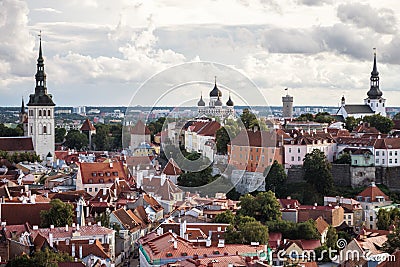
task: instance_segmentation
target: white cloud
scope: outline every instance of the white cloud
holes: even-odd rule
[[[35,8],[34,11],[41,12],[55,13],[58,14],[62,13],[62,12],[53,8]]]

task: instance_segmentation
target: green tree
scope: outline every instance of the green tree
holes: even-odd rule
[[[264,170],[265,182],[265,190],[267,191],[271,190],[273,191],[279,196],[283,195],[284,189],[284,185],[287,179],[287,176],[283,166],[280,164],[275,160],[271,166],[267,167],[265,171]]]
[[[319,239],[320,235],[316,227],[316,224],[314,220],[309,220],[304,222],[298,223],[282,220],[275,221],[271,221],[265,222],[271,232],[278,232],[282,233],[283,237],[289,239],[307,239],[305,240]]]
[[[310,113],[304,113],[302,114],[294,120],[299,121],[312,121],[314,120],[314,116]]]
[[[351,164],[351,155],[349,153],[345,152],[339,157],[339,158],[334,161],[335,164]]]
[[[228,133],[226,129],[223,127],[222,127],[216,131],[216,141],[217,153],[225,155],[226,153],[227,155],[227,148],[229,141],[230,143],[230,138]]]
[[[327,112],[320,112],[318,113],[317,113],[314,119],[316,122],[323,123],[330,123],[334,121],[334,118]]]
[[[310,220],[296,224],[296,231],[294,235],[298,237],[295,239],[305,239],[309,240],[316,239],[320,239],[320,235],[316,227],[316,224],[314,220],[310,219]]]
[[[252,242],[258,242],[261,244],[267,244],[269,236],[268,233],[268,228],[257,221],[253,221],[255,222],[248,222],[240,225],[239,227],[239,231],[240,231],[243,238],[243,244],[249,244]]]
[[[374,127],[379,131],[382,133],[386,134],[390,132],[393,128],[394,126],[394,122],[390,119],[379,114],[374,114],[376,115],[369,116],[365,116],[363,119],[364,122],[366,122],[370,123],[370,126]]]
[[[390,211],[388,211],[384,209],[380,209],[378,212],[377,217],[377,228],[380,230],[388,230],[391,223],[390,215]]]
[[[282,215],[280,209],[280,205],[272,191],[262,192],[258,193],[255,197],[249,194],[245,195],[240,198],[240,209],[238,212],[239,215],[247,216],[251,216],[260,221],[263,222],[274,220],[280,220]]]
[[[82,133],[81,133],[77,130],[70,130],[66,136],[65,139],[65,143],[64,143],[68,148],[80,150],[88,145],[88,139],[86,135]]]
[[[40,212],[41,222],[41,226],[47,228],[51,226],[49,225],[54,225],[55,227],[59,227],[72,224],[74,216],[74,208],[72,204],[63,202],[59,199],[54,199],[50,201],[51,208],[48,210],[43,210]]]
[[[304,159],[303,167],[304,171],[304,179],[316,189],[320,194],[325,195],[332,191],[333,187],[333,180],[331,172],[331,166],[323,152],[318,149],[314,149],[311,153],[307,153]]]
[[[247,108],[245,108],[240,116],[240,120],[241,120],[243,124],[246,129],[251,129],[253,126],[258,125],[258,121],[257,118],[254,113],[253,113]]]
[[[96,130],[96,134],[93,135],[92,140],[93,145],[96,151],[97,150],[109,150],[110,146],[109,144],[110,142],[109,130],[107,125],[100,124],[96,124],[98,125],[95,125]]]
[[[387,235],[387,240],[384,244],[383,247],[383,251],[384,251],[390,254],[393,254],[395,251],[400,249],[400,231],[399,227],[396,227],[395,230]]]
[[[348,116],[345,120],[345,127],[348,131],[352,132],[355,127],[357,127],[360,122],[360,119],[355,119],[354,117],[350,116]]]
[[[31,256],[25,255],[18,256],[13,259],[9,260],[6,266],[9,267],[33,267],[31,266],[40,267],[57,267],[59,262],[73,262],[75,259],[68,254],[64,252],[55,252],[48,249],[42,251],[37,251]]]
[[[66,135],[66,129],[64,128],[55,128],[55,142],[58,143],[63,143],[64,141],[64,139]]]
[[[108,211],[104,211],[106,212],[103,212],[96,216],[95,219],[96,223],[100,222],[102,226],[107,227],[111,226],[110,225],[110,212]]]
[[[337,245],[338,235],[336,229],[330,225],[328,229],[327,235],[326,238],[326,243],[327,247],[333,249],[337,249]]]
[[[7,137],[22,136],[24,135],[22,127],[10,128],[6,126],[2,123],[0,123],[0,137]]]
[[[235,216],[230,209],[226,211],[217,215],[214,220],[215,223],[227,223],[233,225],[235,221]]]

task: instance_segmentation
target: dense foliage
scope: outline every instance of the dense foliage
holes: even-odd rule
[[[282,197],[284,193],[285,186],[283,185],[286,183],[287,177],[284,167],[275,160],[271,166],[267,167],[265,171],[264,170],[265,182],[265,190],[268,191],[270,190],[274,192],[278,197]]]
[[[20,153],[16,152],[12,154],[11,154],[6,151],[0,151],[0,159],[4,159],[8,160],[11,163],[15,163],[15,164],[26,161],[29,162],[38,162],[40,161],[40,157],[35,154],[37,153],[31,152],[22,152]]]
[[[41,227],[47,228],[51,226],[49,225],[53,225],[56,227],[61,227],[67,225],[71,225],[73,221],[74,215],[74,208],[72,204],[63,202],[59,199],[54,199],[50,201],[51,208],[48,210],[43,210],[40,212],[41,222]]]
[[[275,220],[280,220],[282,215],[280,209],[280,205],[272,191],[262,192],[258,193],[255,197],[249,194],[244,195],[240,199],[240,209],[238,212],[239,215],[245,216],[249,216],[253,217],[257,220],[263,222]]]
[[[364,122],[368,122],[369,123],[371,127],[375,127],[376,129],[382,133],[386,134],[390,132],[393,128],[394,126],[394,122],[390,119],[379,114],[374,114],[376,115],[369,116],[365,116],[363,119]]]
[[[31,266],[40,267],[57,267],[59,262],[73,262],[75,259],[68,254],[64,252],[55,252],[47,249],[43,251],[38,251],[34,252],[34,254],[30,256],[25,254],[20,256],[15,257],[15,258],[8,261],[6,267],[33,267]]]
[[[8,137],[23,136],[24,134],[23,129],[21,125],[19,125],[15,128],[10,128],[6,126],[2,123],[0,123],[0,137]]]
[[[307,153],[304,159],[303,167],[304,171],[304,179],[317,190],[320,194],[325,195],[329,194],[333,188],[333,178],[331,172],[331,166],[323,152],[318,149],[314,149],[311,153]]]
[[[85,148],[87,148],[88,143],[88,139],[86,135],[77,130],[70,130],[66,136],[64,145],[71,149],[81,150]]]

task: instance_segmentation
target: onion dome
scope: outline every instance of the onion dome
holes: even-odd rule
[[[222,103],[219,96],[218,97],[218,98],[215,102],[215,106],[222,106]]]
[[[218,97],[222,96],[222,93],[218,88],[216,84],[216,76],[215,78],[215,83],[214,88],[210,91],[209,96],[212,97]]]
[[[234,106],[234,104],[232,100],[231,99],[230,95],[229,94],[229,98],[227,102],[226,103],[227,106]]]
[[[201,97],[197,104],[197,106],[205,106],[205,103],[202,97],[202,94]]]

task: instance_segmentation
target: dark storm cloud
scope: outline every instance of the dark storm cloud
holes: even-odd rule
[[[396,25],[397,21],[393,10],[385,8],[379,9],[373,9],[370,5],[366,4],[353,3],[351,4],[342,4],[338,6],[337,15],[340,20],[345,23],[351,23],[355,25],[360,28],[370,28],[379,33],[390,34],[394,34],[397,30]]]

